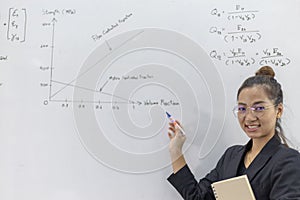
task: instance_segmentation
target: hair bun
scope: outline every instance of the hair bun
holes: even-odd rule
[[[255,74],[256,75],[262,75],[269,76],[273,78],[275,77],[275,73],[271,67],[269,66],[264,66],[260,68]]]

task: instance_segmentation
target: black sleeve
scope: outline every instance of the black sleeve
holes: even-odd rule
[[[188,166],[186,165],[175,174],[171,174],[171,176],[169,176],[168,180],[175,188],[181,195],[185,200],[213,200],[215,199],[211,188],[211,183],[209,180],[203,179],[198,183],[195,178]]]
[[[279,160],[275,166],[272,171],[272,188],[270,194],[270,199],[283,200],[293,200],[300,199],[300,155],[297,151],[293,150],[292,150],[285,154],[282,154],[281,158],[277,158]]]
[[[228,150],[227,150],[218,162],[217,166],[209,173],[202,179],[201,179],[198,183],[193,174],[187,165],[185,166],[181,169],[175,174],[171,174],[168,178],[168,180],[175,188],[185,200],[215,200],[215,198],[211,187],[211,183],[215,182],[222,179],[223,177],[222,172],[223,174],[224,162],[226,156],[227,158],[228,154]]]

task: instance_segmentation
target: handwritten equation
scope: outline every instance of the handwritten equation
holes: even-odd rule
[[[227,31],[226,32],[226,28],[221,28],[213,26],[210,28],[209,32],[212,34],[222,35],[224,40],[226,43],[238,41],[239,42],[248,43],[252,43],[256,42],[261,39],[261,35],[259,30],[252,30],[247,28],[242,25],[238,24],[240,25],[237,25],[235,30]]]
[[[7,31],[7,40],[14,42],[25,42],[26,38],[27,20],[27,10],[24,8],[18,9],[20,8],[9,8],[8,24],[4,23],[5,27],[6,25],[8,26]]]
[[[268,47],[261,50],[258,49],[257,44],[263,42],[263,35],[258,26],[260,25],[257,21],[259,17],[260,11],[255,9],[248,9],[240,5],[235,5],[233,10],[227,11],[218,8],[214,8],[210,11],[210,15],[216,19],[216,26],[210,26],[209,30],[208,30],[211,35],[222,39],[227,49],[218,49],[216,48],[210,51],[210,57],[217,61],[221,61],[226,66],[231,66],[236,65],[240,66],[263,65],[268,65],[285,67],[291,63],[291,59],[284,55],[283,51],[274,45],[276,47]],[[219,26],[220,22],[222,22],[223,26]],[[233,47],[228,48],[228,45],[232,45]]]
[[[291,61],[288,57],[285,57],[281,51],[277,48],[264,49],[260,52],[257,52],[253,55],[248,55],[246,51],[245,51],[241,48],[233,48],[228,51],[229,52],[224,52],[220,53],[216,50],[212,50],[210,53],[211,58],[216,60],[223,61],[226,66],[234,65],[238,64],[238,65],[247,67],[255,64],[264,65],[270,65],[284,67],[288,65]]]
[[[211,15],[218,17],[224,17],[229,21],[237,20],[242,21],[248,21],[255,20],[256,16],[259,11],[257,10],[248,10],[246,9],[240,5],[236,5],[234,10],[232,11],[227,12],[223,10],[218,10],[220,9],[215,8],[211,11]]]
[[[221,11],[216,8],[213,9],[210,14],[219,18],[224,18],[226,22],[226,24],[230,24],[229,22],[233,23],[235,22],[239,24],[235,25],[236,29],[227,30],[230,28],[213,26],[209,29],[209,33],[214,34],[221,35],[226,43],[235,42],[249,43],[253,43],[256,42],[262,38],[262,36],[259,30],[257,30],[246,27],[245,23],[249,21],[251,21],[255,20],[257,15],[259,11],[257,10],[248,10],[243,7],[240,5],[235,5],[235,7],[233,11],[227,11],[229,12]]]

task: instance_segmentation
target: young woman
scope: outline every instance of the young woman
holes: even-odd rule
[[[246,145],[238,145],[228,148],[218,162],[215,168],[202,179],[198,182],[194,177],[186,162],[182,153],[182,147],[187,137],[172,123],[170,123],[169,132],[169,136],[170,140],[169,149],[172,162],[173,174],[167,179],[176,189],[185,200],[194,200],[201,199],[206,200],[215,199],[211,186],[212,183],[218,181],[245,174],[247,175],[257,200],[282,200],[287,199],[292,200],[300,199],[300,155],[298,151],[288,147],[287,143],[280,124],[280,120],[283,110],[283,95],[281,86],[274,77],[275,73],[271,67],[266,66],[259,69],[255,76],[250,77],[246,79],[239,89],[237,95],[237,105],[233,110],[238,119],[240,126],[250,139]]]

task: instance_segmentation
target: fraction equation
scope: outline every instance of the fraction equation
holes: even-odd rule
[[[280,48],[266,48],[261,51],[254,54],[255,55],[250,55],[245,51],[241,48],[233,48],[226,52],[219,53],[217,50],[212,50],[210,53],[210,57],[213,59],[224,62],[225,65],[228,66],[236,65],[248,67],[249,66],[257,64],[262,65],[270,65],[284,67],[290,64],[291,60],[287,57],[283,55],[283,53],[278,49]]]
[[[248,43],[252,43],[256,42],[262,38],[262,37],[259,30],[253,30],[249,29],[244,26],[239,24],[240,25],[237,25],[235,30],[230,31],[226,31],[226,28],[221,28],[214,26],[213,26],[209,29],[209,33],[212,34],[216,34],[222,36],[224,41],[227,43],[236,42]]]
[[[234,10],[232,11],[226,12],[222,10],[222,11],[216,8],[212,9],[210,14],[217,17],[224,17],[229,21],[237,20],[244,21],[248,21],[255,20],[256,16],[259,11],[257,10],[248,10],[244,7],[240,5],[236,5]]]

